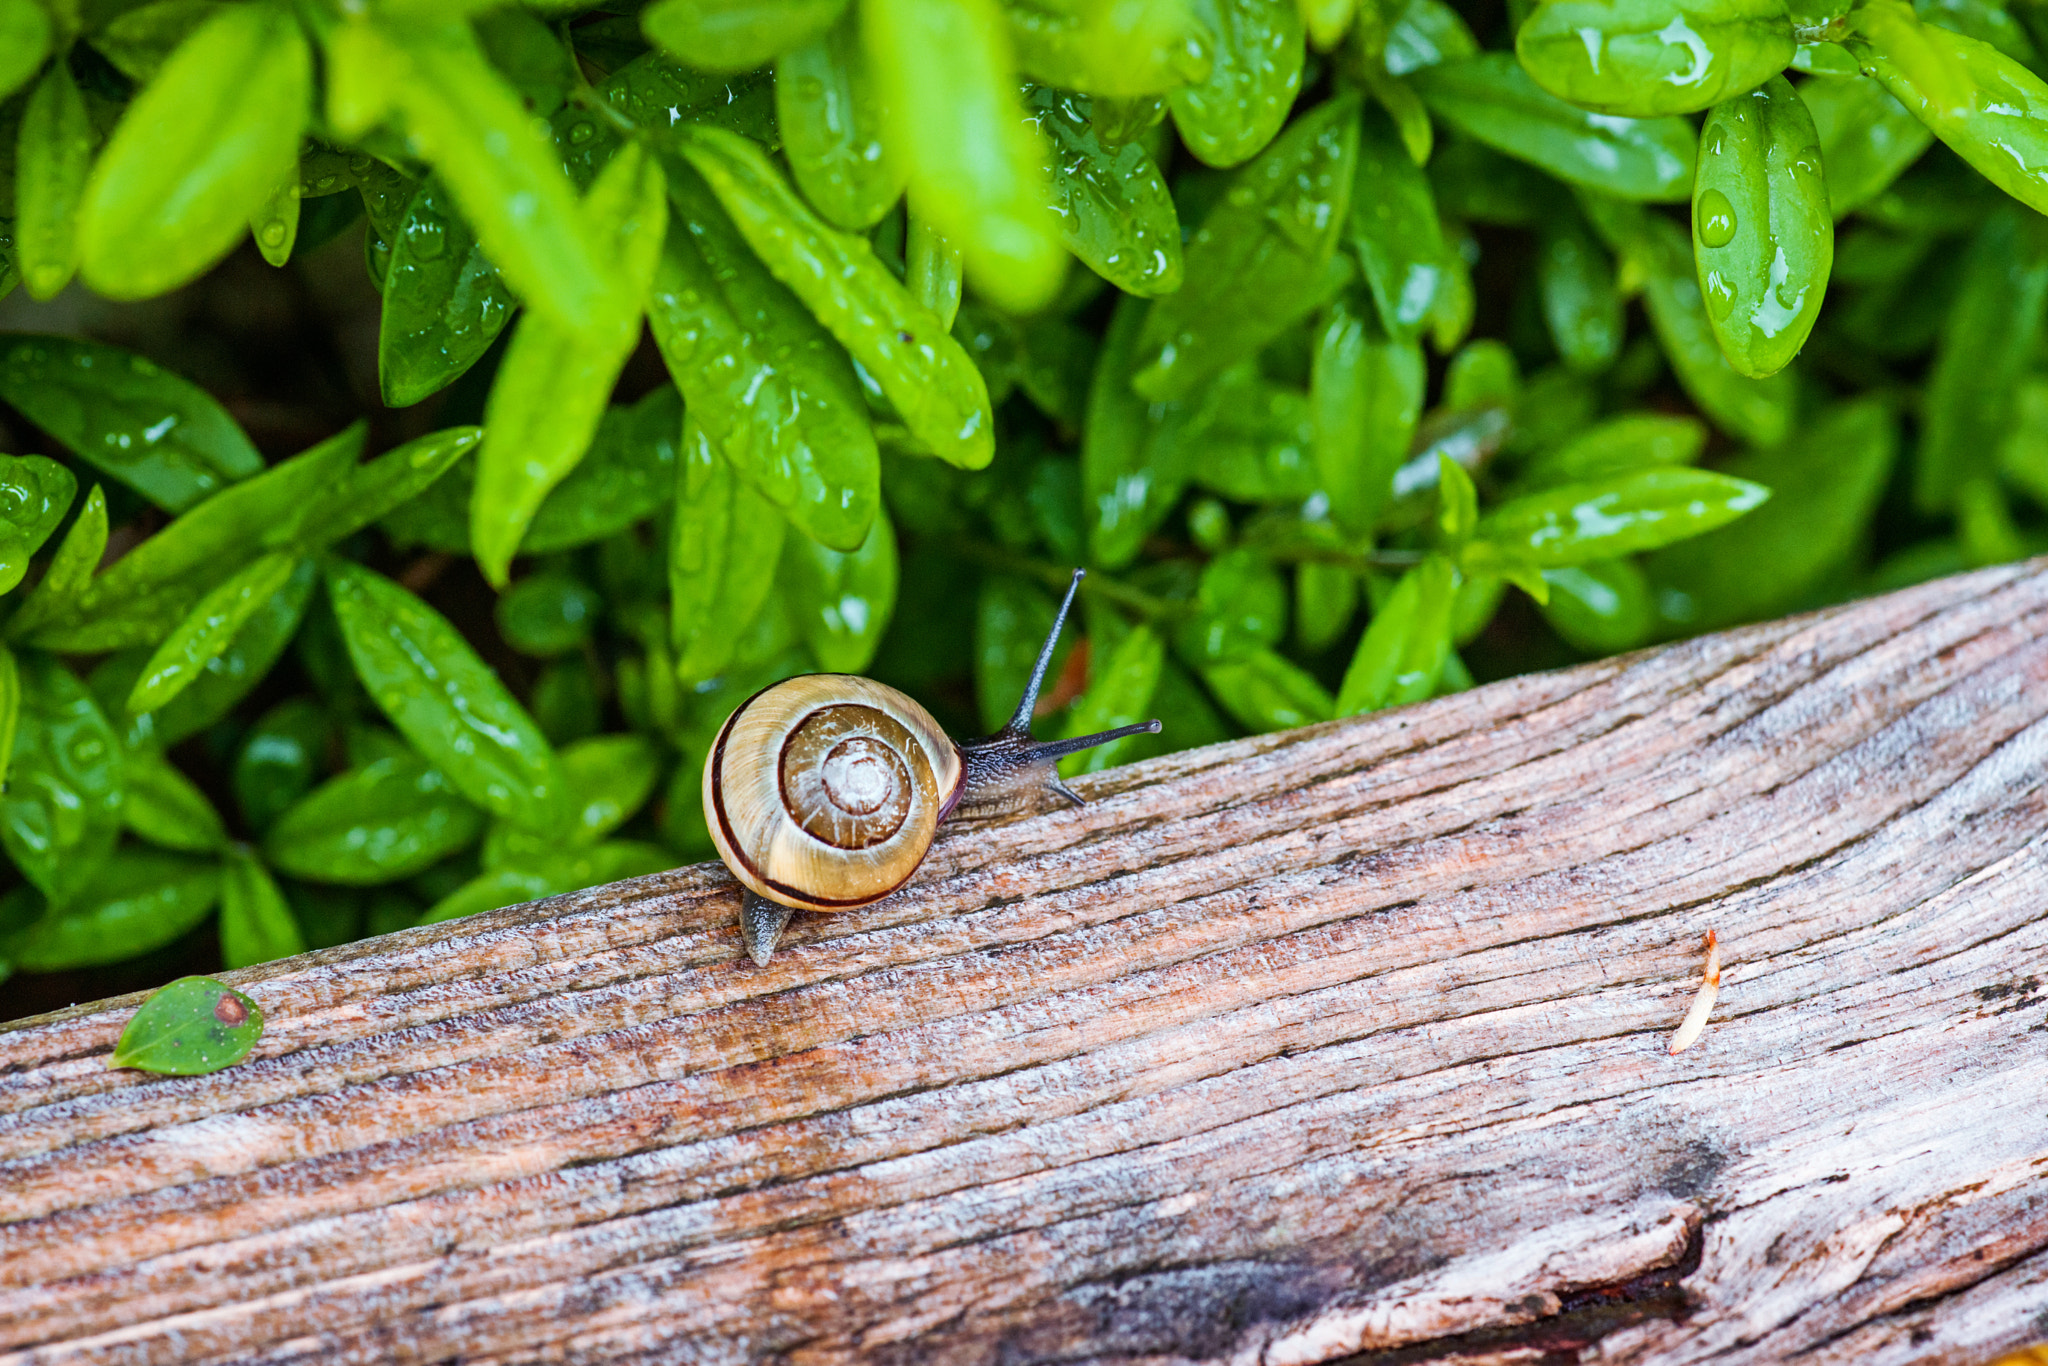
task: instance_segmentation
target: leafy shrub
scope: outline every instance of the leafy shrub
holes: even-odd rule
[[[0,478],[0,754],[12,754],[0,834],[19,880],[0,905],[0,963],[35,972],[108,964],[184,941],[215,912],[229,966],[630,875],[709,853],[695,788],[709,736],[740,698],[797,671],[869,671],[926,699],[963,734],[1003,720],[1072,564],[1093,569],[1044,729],[1090,730],[1159,714],[1166,731],[1073,759],[1079,768],[1420,699],[1494,675],[1617,650],[2023,553],[2035,542],[2006,490],[2048,500],[2048,385],[2038,370],[2048,251],[2043,12],[1994,0],[1547,0],[1539,7],[1377,0],[664,0],[645,6],[0,1],[0,287],[50,300],[75,277],[110,300],[148,300],[196,281],[242,244],[293,271],[353,231],[381,298],[376,398],[427,415],[372,460],[361,423],[296,452],[264,451],[174,365],[59,332],[18,301],[0,351],[0,397],[19,418]],[[643,319],[671,383],[631,384]],[[1895,471],[1902,417],[1916,422],[1911,466]],[[499,594],[464,594],[458,556]]]

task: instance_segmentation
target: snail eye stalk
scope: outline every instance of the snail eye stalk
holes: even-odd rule
[[[1076,569],[1051,630],[1041,650],[1017,708],[1009,722],[995,734],[959,745],[966,776],[954,813],[977,816],[1006,814],[1028,807],[1039,792],[1052,791],[1078,806],[1086,803],[1060,780],[1056,766],[1059,758],[1135,734],[1160,732],[1162,725],[1157,719],[1085,736],[1041,742],[1032,739],[1030,728],[1038,697],[1057,642],[1085,571]]]

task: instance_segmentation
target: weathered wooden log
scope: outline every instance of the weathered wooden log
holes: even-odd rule
[[[1093,779],[1089,807],[948,834],[909,890],[861,913],[803,917],[765,970],[739,955],[734,884],[707,865],[234,973],[272,1022],[253,1060],[208,1078],[151,1078],[104,1065],[133,999],[76,1008],[0,1032],[0,1361],[1260,1362],[1486,1360],[1979,1362],[2048,1329],[2048,573],[2039,563],[1951,579],[1871,601],[1362,718],[1180,754]],[[1699,984],[1707,929],[1725,955],[1720,1004],[1697,1046],[1666,1052]]]

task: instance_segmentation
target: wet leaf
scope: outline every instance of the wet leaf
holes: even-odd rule
[[[1404,576],[1374,615],[1346,672],[1335,706],[1335,715],[1346,716],[1424,699],[1433,694],[1450,651],[1453,602],[1459,578],[1451,559],[1434,554]]]
[[[263,462],[248,439],[216,401],[195,386],[139,356],[103,344],[53,336],[10,337],[0,360],[0,396],[80,457],[170,511],[182,511],[233,482],[262,471]]]
[[[1341,97],[1316,107],[1299,119],[1254,162],[1235,173],[1222,201],[1208,212],[1186,247],[1186,285],[1153,303],[1136,344],[1140,368],[1132,381],[1141,395],[1156,401],[1185,398],[1229,365],[1253,353],[1314,308],[1328,294],[1327,270],[1345,225],[1358,153],[1358,104],[1355,97]]]
[[[394,583],[358,566],[335,564],[326,571],[329,592],[355,667],[374,701],[422,754],[443,771],[458,791],[493,814],[530,829],[545,831],[560,822],[566,798],[558,761],[542,734],[492,671],[444,618]]]
[[[458,793],[446,774],[415,754],[393,754],[352,769],[317,787],[278,816],[264,838],[264,857],[283,873],[312,881],[357,885],[374,885],[401,880],[474,843],[485,830],[485,815]]]
[[[849,13],[824,34],[783,53],[777,60],[775,86],[776,115],[790,169],[805,198],[831,225],[851,231],[863,231],[883,217],[902,195],[904,176],[882,141],[882,111],[860,42],[856,15]]]
[[[939,457],[964,468],[985,468],[993,454],[992,418],[982,377],[960,347],[874,255],[866,240],[830,228],[800,202],[756,146],[720,129],[692,128],[683,148],[755,252],[872,376],[917,440]]]
[[[862,546],[852,553],[840,552],[801,535],[786,539],[780,569],[787,585],[788,607],[813,655],[826,672],[859,673],[871,662],[894,608],[899,577],[896,541],[888,516],[878,515]]]
[[[391,257],[383,283],[384,305],[380,315],[378,371],[384,402],[391,407],[408,407],[445,388],[483,356],[510,319],[517,301],[453,204],[451,195],[437,178],[421,181],[391,239]]]
[[[147,841],[165,848],[200,854],[224,849],[228,841],[222,820],[203,792],[151,745],[129,750],[123,760],[124,798],[121,812],[123,825]]]
[[[221,900],[220,935],[222,960],[227,967],[238,968],[292,956],[306,951],[304,936],[284,896],[261,863],[244,849],[230,850],[224,858]]]
[[[1748,92],[1785,69],[1794,54],[1793,22],[1780,0],[1547,0],[1520,26],[1515,52],[1536,83],[1560,98],[1592,110],[1638,118],[1700,111]]]
[[[659,0],[641,12],[641,26],[648,39],[680,59],[707,70],[741,72],[761,66],[793,48],[818,37],[835,22],[847,7],[847,0]]]
[[[95,861],[83,883],[69,899],[0,944],[0,953],[27,971],[50,972],[114,963],[171,944],[203,922],[218,898],[220,875],[216,860],[129,846]]]
[[[1335,713],[1333,700],[1313,676],[1272,649],[1260,649],[1240,658],[1203,667],[1199,674],[1215,699],[1232,718],[1252,732],[1262,732],[1285,729],[1330,719]]]
[[[654,336],[695,420],[739,473],[788,519],[814,539],[848,551],[862,544],[880,503],[879,456],[859,386],[845,352],[803,305],[761,265],[696,174],[684,165],[671,176],[670,191],[677,207],[650,291],[647,312]]]
[[[1207,76],[1169,91],[1168,102],[1181,137],[1197,158],[1213,166],[1234,167],[1258,153],[1278,134],[1301,87],[1305,54],[1305,29],[1294,0],[1191,0],[1189,8],[1196,22],[1208,33],[1211,62]]]
[[[713,678],[727,667],[743,633],[772,595],[787,524],[749,483],[739,479],[694,423],[685,426],[685,461],[679,480],[669,551],[672,647],[676,650],[678,677],[692,684]]]
[[[184,41],[129,106],[91,171],[79,210],[80,274],[95,290],[112,298],[141,299],[166,292],[195,278],[231,250],[273,190],[294,174],[301,132],[308,116],[312,82],[311,53],[296,20],[282,8],[237,5],[225,7]]]
[[[1145,149],[1134,142],[1106,147],[1094,130],[1086,97],[1036,86],[1026,94],[1027,114],[1052,147],[1052,201],[1066,246],[1091,269],[1127,293],[1147,297],[1175,292],[1183,281],[1181,232],[1176,209],[1162,174]]]
[[[15,207],[15,247],[24,284],[32,297],[46,300],[61,291],[76,269],[78,259],[77,214],[90,167],[95,139],[83,98],[71,75],[68,60],[52,62],[28,100],[19,131]]]
[[[118,834],[122,799],[122,752],[117,734],[81,682],[56,659],[32,651],[18,657],[20,700],[5,793],[0,796],[0,840],[19,871],[54,903],[64,904],[74,897],[110,854]]]
[[[1488,53],[1423,68],[1411,78],[1434,114],[1477,140],[1577,185],[1634,201],[1679,202],[1690,196],[1697,142],[1689,124],[1678,118],[1627,119],[1595,113],[1567,104],[1537,85],[1510,53]]]
[[[190,976],[176,980],[152,994],[124,1028],[107,1065],[111,1068],[128,1068],[173,1075],[201,1075],[221,1070],[245,1059],[261,1036],[265,1015],[252,998],[210,977]]]

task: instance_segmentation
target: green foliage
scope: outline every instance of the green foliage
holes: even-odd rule
[[[0,296],[21,284],[0,349],[0,835],[15,884],[0,902],[0,974],[112,964],[187,941],[217,916],[218,961],[235,966],[707,857],[697,778],[721,721],[754,690],[800,671],[864,671],[920,697],[961,737],[1006,720],[1072,565],[1092,569],[1046,691],[1041,734],[1077,734],[1159,716],[1166,729],[1068,759],[1073,774],[1228,737],[1413,702],[1490,678],[1826,602],[2048,547],[2048,88],[2036,73],[2048,28],[2033,5],[1735,0],[1235,0],[660,0],[631,14],[550,4],[286,6],[269,0],[84,7],[0,0]],[[61,333],[81,314],[36,303],[76,284],[122,301],[181,290],[252,238],[241,268],[309,273],[345,230],[380,305],[371,393],[393,409],[336,432],[330,400],[295,450],[206,350],[149,327],[108,328],[151,354]],[[213,1028],[162,994],[138,1016],[122,1056],[151,1067]],[[353,356],[361,328],[308,349]],[[222,988],[174,987],[211,1012]]]
[[[178,979],[153,993],[122,1030],[108,1065],[176,1075],[199,1075],[219,1070],[243,1060],[261,1036],[264,1020],[261,1009],[250,997],[211,978],[195,976]]]

